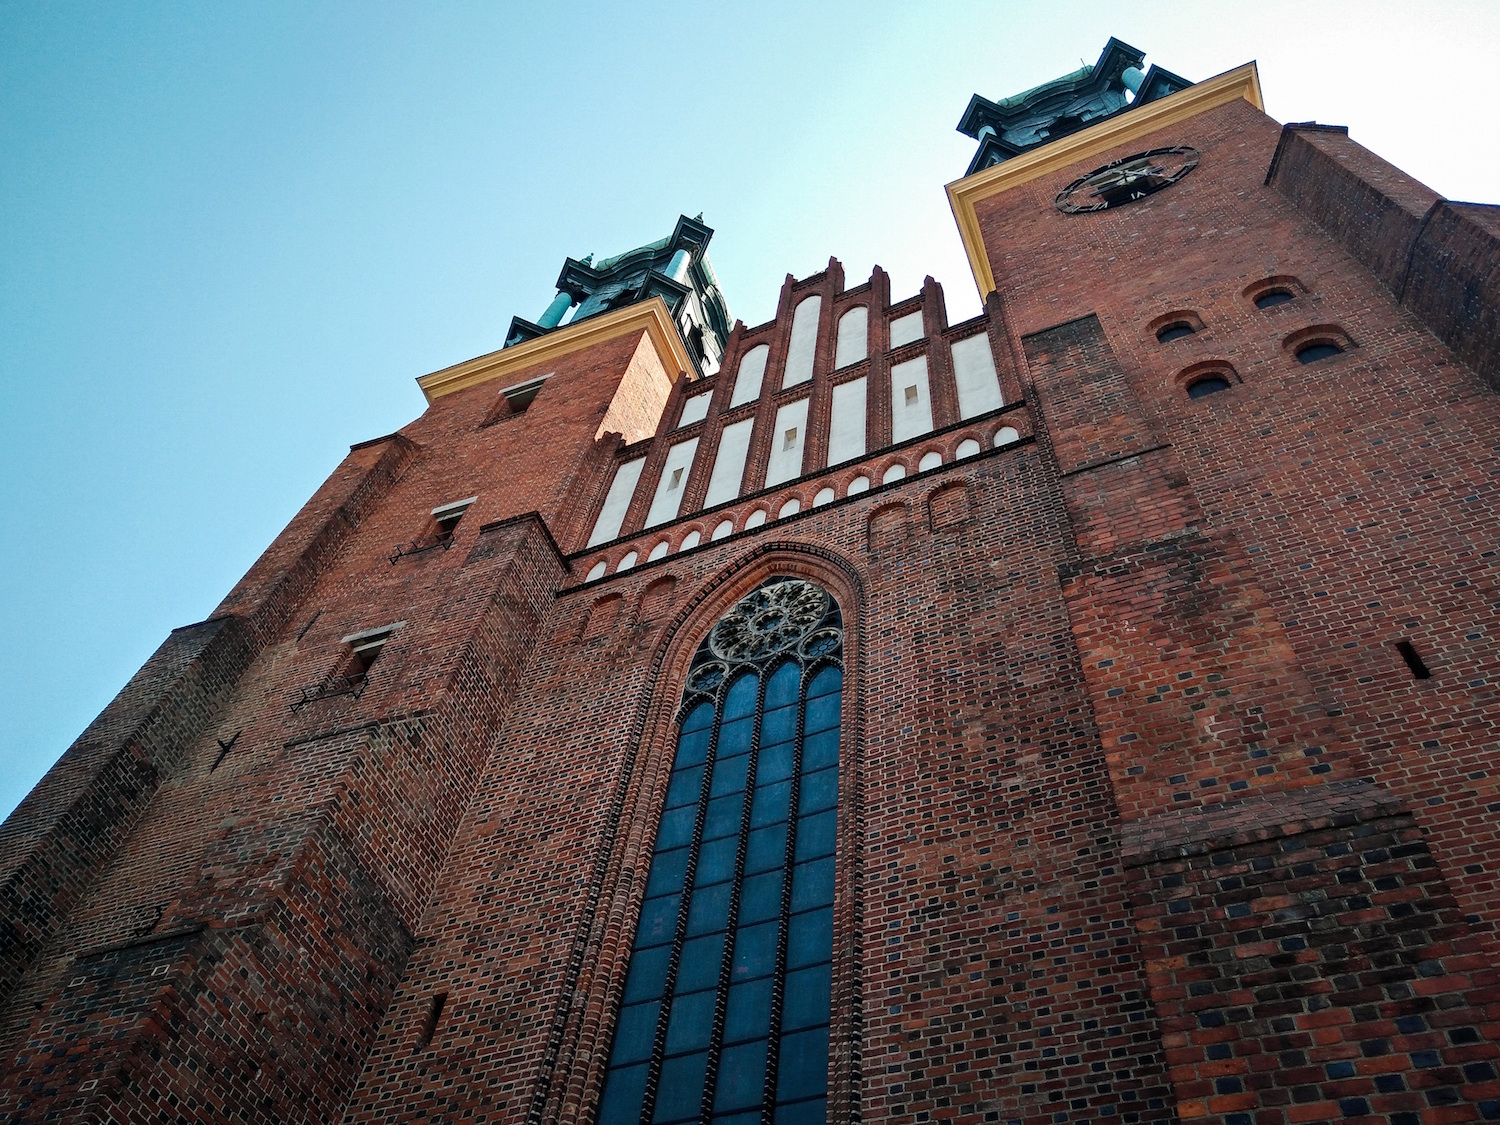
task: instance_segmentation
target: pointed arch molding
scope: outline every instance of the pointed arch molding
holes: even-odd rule
[[[866,596],[860,573],[845,557],[809,543],[769,542],[741,556],[708,579],[663,630],[649,662],[647,676],[630,722],[629,738],[589,874],[589,885],[526,1118],[528,1125],[590,1125],[602,1089],[616,1013],[619,1006],[675,746],[675,722],[692,656],[708,630],[744,596],[770,577],[791,576],[819,584],[838,602],[844,617],[845,688],[842,706],[835,905],[835,935],[829,1093],[830,1120],[857,1122],[861,1067],[862,998],[860,988],[864,814],[863,810]]]

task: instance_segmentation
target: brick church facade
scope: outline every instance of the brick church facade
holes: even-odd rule
[[[483,1121],[538,1125],[854,1122],[1451,1122],[1500,1119],[1500,628],[1500,209],[1446,201],[1328,125],[1280,125],[1263,114],[1254,65],[1191,84],[1113,40],[1095,65],[1001,103],[975,98],[961,124],[980,150],[948,192],[984,303],[981,316],[950,325],[940,285],[893,295],[887,275],[788,277],[770,323],[734,323],[705,253],[713,231],[685,216],[667,239],[600,263],[569,260],[543,317],[514,321],[503,349],[420,379],[429,408],[401,432],[357,445],[208,620],[177,629],[4,824],[0,1115],[19,1121]]]

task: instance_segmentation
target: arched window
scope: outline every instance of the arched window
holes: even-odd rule
[[[680,713],[676,754],[651,864],[597,1122],[601,1125],[671,1125],[702,1120],[752,1125],[772,1114],[777,1122],[820,1124],[826,1115],[841,689],[842,622],[838,605],[822,588],[801,579],[772,579],[744,598],[716,624],[694,656]]]
[[[1208,375],[1191,383],[1187,389],[1189,397],[1195,399],[1204,397],[1230,389],[1230,382],[1221,375]]]
[[[1343,353],[1343,348],[1333,341],[1317,341],[1300,347],[1295,354],[1298,361],[1303,364],[1308,364]]]
[[[1288,303],[1295,299],[1295,294],[1286,288],[1274,288],[1260,294],[1254,298],[1254,303],[1258,308],[1265,309]]]

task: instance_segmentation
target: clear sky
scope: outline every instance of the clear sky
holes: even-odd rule
[[[979,309],[942,186],[964,172],[973,144],[953,129],[972,92],[999,99],[1093,61],[1111,34],[1192,80],[1258,59],[1268,112],[1280,120],[1348,124],[1353,137],[1451,198],[1500,201],[1493,81],[1500,44],[1500,2],[1010,3],[507,4],[501,3],[11,3],[0,4],[0,723],[0,813],[8,812],[174,627],[203,619],[355,442],[396,430],[423,408],[414,377],[498,347],[511,314],[540,315],[565,255],[611,254],[669,233],[678,213],[702,214],[716,232],[710,252],[734,315],[752,325],[770,318],[784,274],[810,275],[838,255],[854,285],[878,262],[891,273],[896,298],[915,292],[928,272],[944,283],[953,320]]]

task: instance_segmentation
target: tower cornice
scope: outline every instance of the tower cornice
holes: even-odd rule
[[[654,297],[556,329],[534,339],[421,376],[416,380],[429,403],[445,395],[558,360],[568,355],[635,332],[646,331],[663,365],[674,379],[695,369],[686,347],[663,299]]]
[[[981,298],[995,290],[994,279],[982,240],[977,214],[977,203],[1116,146],[1233,101],[1244,100],[1264,110],[1256,63],[1252,62],[1116,116],[948,184],[946,190]]]

